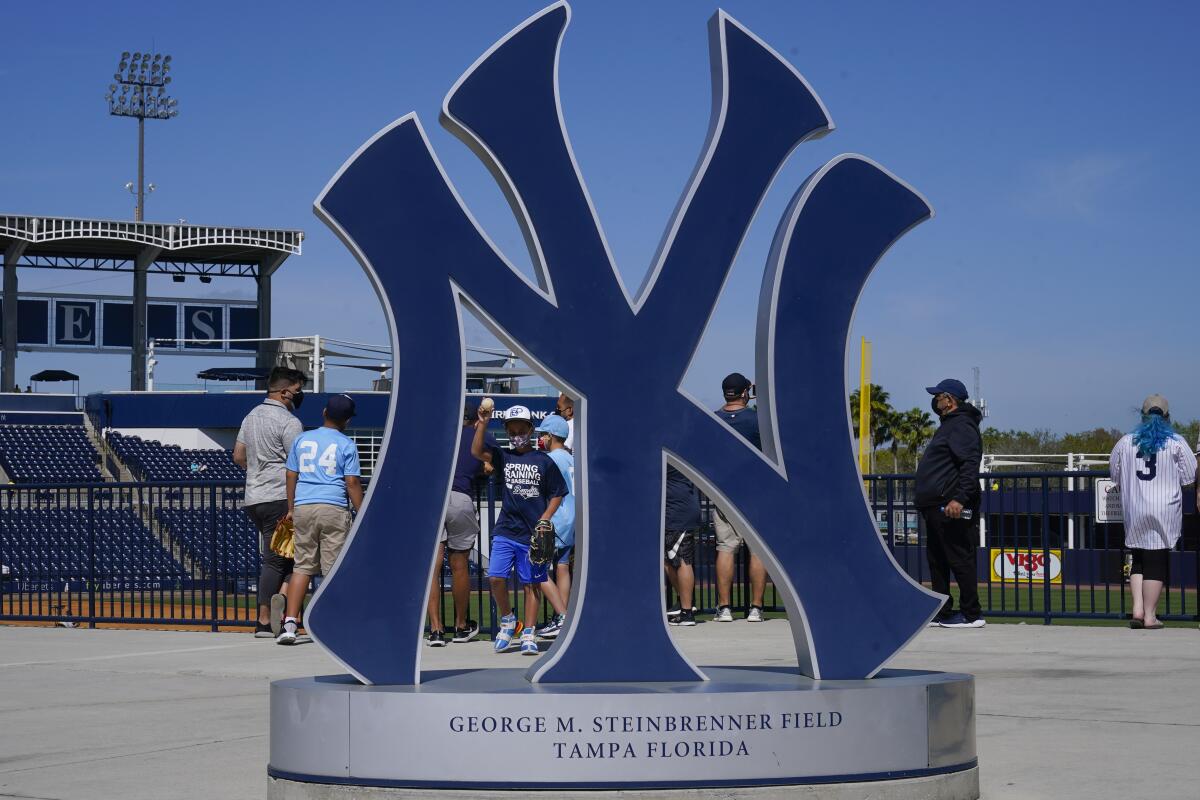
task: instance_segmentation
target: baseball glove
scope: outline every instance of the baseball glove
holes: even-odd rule
[[[540,520],[535,527],[530,547],[529,556],[531,564],[539,566],[549,563],[553,560],[555,552],[555,530],[552,522],[548,520]]]
[[[270,544],[270,549],[275,553],[286,558],[290,559],[294,558],[294,523],[287,520],[281,520],[278,524],[272,536]]]

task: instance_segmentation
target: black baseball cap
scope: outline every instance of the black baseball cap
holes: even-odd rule
[[[750,380],[740,373],[735,372],[725,377],[722,383],[722,388],[723,394],[726,399],[731,399],[736,398],[743,394],[752,384]]]
[[[349,396],[345,394],[331,395],[327,402],[325,410],[326,415],[331,419],[339,422],[348,420],[356,415],[356,405],[354,400]]]
[[[968,393],[964,384],[960,380],[946,378],[933,387],[926,387],[926,391],[930,394],[935,396],[942,393],[946,393],[952,395],[960,401],[966,401],[968,398]]]

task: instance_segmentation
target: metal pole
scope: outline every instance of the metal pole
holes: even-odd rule
[[[1041,479],[1041,532],[1043,556],[1043,623],[1049,626],[1052,622],[1052,611],[1051,607],[1052,597],[1051,588],[1049,540],[1050,533],[1049,524],[1049,478],[1044,475]],[[1032,578],[1033,570],[1029,569]]]
[[[860,402],[858,426],[859,433],[858,442],[858,459],[861,474],[867,474],[870,470],[870,461],[873,454],[870,448],[871,422],[871,404],[872,394],[870,381],[871,365],[871,343],[861,336],[860,365]]]
[[[96,565],[96,560],[95,500],[93,487],[89,485],[87,490],[88,506],[88,558],[89,562],[88,577],[88,615],[89,627],[93,629],[96,627],[96,584],[97,580]]]
[[[219,554],[218,547],[218,521],[216,499],[216,484],[209,486],[209,518],[211,537],[211,556],[212,562],[211,573],[211,632],[218,632],[218,599],[217,595],[219,566],[218,558]]]
[[[0,361],[0,392],[14,392],[17,387],[15,369],[17,354],[18,320],[18,285],[17,262],[21,252],[25,249],[26,243],[9,245],[4,255],[3,278],[3,330],[1,338],[3,339],[3,352]]]
[[[313,346],[314,350],[312,384],[314,392],[319,393],[323,391],[323,364],[321,356],[321,337],[317,335],[313,337]]]
[[[138,174],[137,181],[138,185],[137,200],[137,204],[135,210],[135,221],[143,221],[144,217],[144,126],[145,118],[139,115],[138,120]]]
[[[151,339],[148,344],[146,359],[146,391],[154,391],[154,367],[157,362],[155,358],[155,340]]]

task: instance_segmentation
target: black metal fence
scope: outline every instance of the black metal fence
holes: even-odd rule
[[[17,484],[0,487],[0,619],[96,625],[100,623],[193,625],[211,628],[252,625],[259,558],[253,530],[240,507],[242,485],[207,483],[109,483],[85,485]]]
[[[983,474],[979,525],[980,539],[977,559],[980,599],[986,616],[1029,617],[1049,624],[1056,618],[1122,619],[1130,616],[1131,602],[1127,589],[1128,557],[1118,510],[1110,522],[1097,515],[1097,493],[1101,496],[1102,511],[1108,472],[1007,472]],[[923,523],[914,504],[914,478],[910,475],[875,475],[866,477],[867,495],[880,529],[898,564],[916,581],[929,584]],[[1200,562],[1197,558],[1200,523],[1191,491],[1184,491],[1184,534],[1169,558],[1170,572],[1161,601],[1159,617],[1170,620],[1200,620],[1197,602]]]
[[[68,485],[0,485],[0,619],[69,624],[182,625],[216,629],[254,625],[259,558],[257,536],[240,507],[241,485],[206,482]],[[1126,587],[1126,554],[1121,523],[1098,520],[1095,511],[1096,484],[1106,473],[1019,472],[986,474],[980,518],[979,591],[986,615],[1036,618],[1048,624],[1058,617],[1119,618],[1129,616],[1130,601]],[[923,526],[913,502],[913,477],[908,475],[874,475],[865,477],[866,494],[882,536],[900,567],[917,581],[929,584]],[[1197,598],[1200,564],[1196,554],[1200,522],[1189,499],[1183,540],[1170,559],[1170,579],[1164,592],[1161,617],[1170,620],[1199,620]],[[709,613],[716,605],[716,552],[711,503],[702,503],[704,525],[695,551],[696,606]],[[486,576],[486,556],[477,550],[471,554],[468,615],[491,631],[498,623]],[[748,558],[744,549],[736,555],[732,603],[736,613],[749,610]],[[447,628],[455,622],[448,564],[444,563],[434,593]],[[485,531],[500,509],[494,483],[482,482],[475,492]],[[784,612],[781,599],[768,581],[764,605],[768,612]],[[516,585],[512,585],[514,608],[521,602]],[[794,521],[798,529],[806,524],[801,510]]]

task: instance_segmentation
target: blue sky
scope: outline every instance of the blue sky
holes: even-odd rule
[[[950,375],[970,383],[972,366],[980,366],[992,425],[1070,431],[1101,425],[1128,427],[1144,394],[1165,393],[1177,418],[1200,417],[1200,374],[1190,366],[1198,260],[1192,234],[1200,211],[1200,163],[1193,146],[1200,115],[1195,82],[1200,60],[1194,41],[1200,7],[1185,3],[805,3],[752,1],[722,6],[793,62],[822,97],[838,128],[832,135],[798,149],[779,176],[747,240],[687,384],[699,396],[715,404],[724,373],[751,370],[755,309],[762,266],[775,225],[791,193],[809,173],[840,152],[860,152],[878,161],[925,193],[938,215],[905,237],[882,261],[860,301],[853,334],[874,342],[874,377],[902,408],[928,402],[922,387]],[[160,187],[147,202],[147,219],[304,229],[305,255],[288,260],[275,281],[274,332],[278,335],[316,334],[385,343],[384,315],[357,263],[311,213],[311,202],[343,160],[376,130],[411,110],[419,113],[445,166],[480,221],[511,260],[528,269],[522,238],[496,185],[467,149],[435,123],[443,95],[476,57],[542,3],[271,3],[20,5],[8,7],[0,77],[8,112],[0,133],[0,212],[131,219],[133,201],[123,187],[135,175],[136,125],[108,116],[103,97],[121,51],[153,48],[173,55],[178,119],[147,123],[147,179]],[[564,113],[577,156],[626,284],[638,286],[704,139],[709,109],[706,20],[717,6],[695,2],[577,2],[560,63]],[[21,354],[19,378],[46,366],[78,368],[86,391],[127,386],[127,357]],[[131,281],[66,272],[21,270],[21,289],[125,294]],[[163,359],[159,381],[187,382],[202,360]],[[231,279],[203,287],[208,295],[252,297],[253,283]],[[179,285],[151,282],[151,294],[179,294]]]

